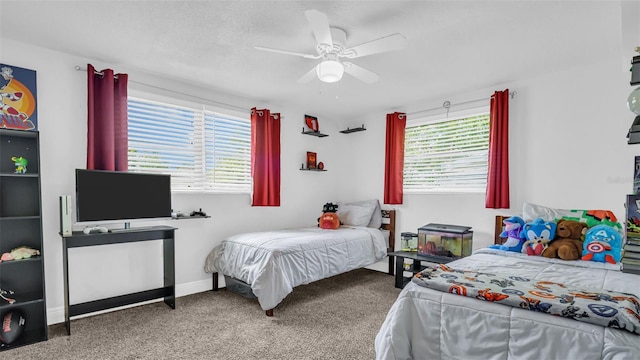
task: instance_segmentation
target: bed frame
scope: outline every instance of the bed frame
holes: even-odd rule
[[[511,216],[497,215],[496,214],[495,221],[494,242],[494,244],[499,245],[503,244],[507,240],[506,238],[502,238],[499,236],[502,232],[504,229],[504,225],[503,220],[504,220],[510,217]]]
[[[381,228],[383,230],[389,230],[389,247],[387,248],[387,252],[393,252],[395,247],[396,210],[381,210],[383,222]],[[225,279],[226,288],[231,291],[246,298],[257,298],[253,292],[250,285],[240,280],[224,275]],[[219,285],[218,272],[212,273],[213,284],[212,291],[219,291]],[[394,275],[394,262],[393,257],[389,257],[388,275]],[[273,316],[273,308],[265,311],[266,316]]]

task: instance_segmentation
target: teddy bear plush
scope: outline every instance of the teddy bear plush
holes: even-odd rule
[[[583,249],[583,244],[582,240],[587,231],[588,227],[586,223],[573,220],[560,219],[557,223],[556,230],[555,239],[550,242],[547,248],[543,251],[542,256],[549,258],[559,258],[565,260],[576,260],[580,259]]]

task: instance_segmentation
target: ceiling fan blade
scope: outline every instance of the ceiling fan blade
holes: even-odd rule
[[[317,65],[316,65],[310,70],[297,80],[298,83],[307,83],[316,78],[317,77],[316,70]]]
[[[406,38],[400,32],[367,42],[345,50],[346,57],[351,58],[355,58],[385,52],[403,49],[406,45]]]
[[[259,50],[272,52],[284,54],[297,56],[310,59],[316,59],[320,58],[320,55],[314,55],[295,52],[284,50],[269,48],[258,46],[254,46],[255,49]]]
[[[311,9],[304,12],[311,27],[316,40],[316,44],[325,44],[332,48],[333,44],[330,29],[326,14],[315,9]]]
[[[344,71],[354,77],[368,84],[376,83],[380,77],[376,74],[357,65],[350,62],[343,62],[345,69]]]

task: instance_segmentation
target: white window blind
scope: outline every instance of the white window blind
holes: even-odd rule
[[[173,191],[200,192],[250,192],[250,166],[251,126],[249,120],[213,112],[138,98],[128,97],[129,171],[136,172],[171,174]]]
[[[489,132],[489,114],[485,112],[480,114],[448,119],[440,119],[412,126],[408,125],[405,132],[404,177],[404,183],[403,188],[405,192],[486,192],[486,185],[488,158]]]

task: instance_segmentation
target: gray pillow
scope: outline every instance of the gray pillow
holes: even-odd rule
[[[345,203],[345,205],[351,205],[371,207],[374,209],[372,213],[371,218],[366,226],[378,229],[382,226],[382,218],[381,207],[378,199],[371,199],[373,200],[368,200],[353,202]]]

